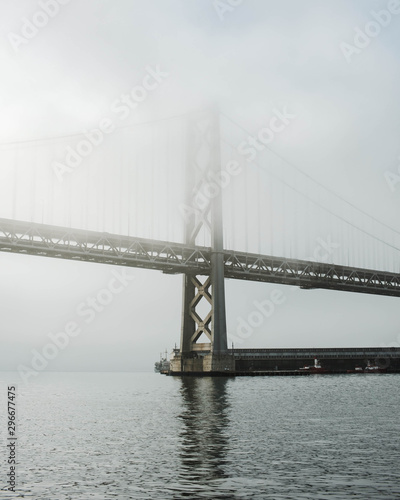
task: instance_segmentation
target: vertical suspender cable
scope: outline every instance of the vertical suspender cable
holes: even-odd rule
[[[270,255],[273,256],[274,247],[273,243],[274,231],[274,211],[273,207],[274,203],[274,192],[275,192],[272,178],[268,172],[267,175],[267,180],[269,188],[269,216],[270,238]]]
[[[282,201],[281,199],[282,207],[282,235],[283,241],[282,239],[283,254],[282,252],[283,257],[287,257],[286,246],[286,201],[285,197],[286,191],[286,185],[284,182],[282,185]],[[284,181],[286,181],[285,170],[284,168]]]
[[[245,251],[248,252],[248,196],[247,194],[248,190],[247,185],[248,187],[248,172],[249,168],[246,168],[245,172],[244,181],[244,198],[243,196],[244,204],[244,227],[245,247]]]
[[[50,224],[54,224],[53,215],[55,211],[55,205],[54,207],[55,201],[55,197],[54,195],[56,178],[55,175],[50,175],[50,194],[48,206],[48,223]]]
[[[119,202],[119,234],[125,234],[124,228],[125,224],[125,215],[123,211],[123,201],[125,198],[126,187],[123,181],[124,157],[124,133],[120,135],[120,146],[119,150],[120,154],[119,169],[120,176],[119,177],[119,184],[117,188],[117,193],[116,195]]]
[[[133,184],[132,188],[133,198],[132,208],[134,213],[134,226],[132,232],[134,236],[139,236],[139,232],[138,209],[138,172],[140,161],[140,152],[137,148],[137,141],[135,141],[135,147],[133,153],[134,160],[133,161],[133,166],[132,170],[133,178]],[[141,187],[144,189],[144,186]]]
[[[164,189],[163,194],[165,198],[163,200],[164,204],[159,204],[159,217],[161,217],[161,212],[165,212],[165,222],[166,234],[165,234],[167,241],[172,241],[169,227],[170,223],[170,208],[169,181],[168,183],[169,175],[169,166],[172,165],[172,159],[170,153],[171,150],[170,145],[170,131],[168,126],[167,129],[166,152],[166,161],[164,160],[163,166],[164,170],[164,174],[163,178],[165,179],[164,184]],[[164,205],[164,210],[162,210],[162,205]],[[175,134],[177,129],[174,129]]]
[[[256,216],[257,220],[257,228],[258,236],[257,234],[258,244],[258,253],[261,254],[261,216],[262,212],[261,207],[261,197],[260,193],[261,189],[260,174],[260,169],[258,166],[256,169],[257,186],[256,184],[257,196],[257,212]]]
[[[85,207],[85,221],[84,226],[86,231],[88,231],[89,227],[90,199],[90,169],[88,166],[85,171],[85,183],[86,197],[84,205]]]
[[[131,227],[131,201],[132,195],[131,195],[133,187],[131,182],[132,178],[131,171],[132,169],[131,156],[128,151],[128,153],[126,156],[126,166],[127,172],[126,171],[127,180],[127,226],[128,224],[127,231],[127,235],[130,236],[131,232],[130,233]]]
[[[68,185],[68,208],[67,212],[68,216],[68,227],[72,227],[72,175],[74,174],[72,174],[68,176],[68,181],[67,179]]]
[[[235,229],[236,211],[235,194],[237,187],[238,183],[234,177],[230,185],[230,200],[229,206],[230,204],[229,230],[230,237],[229,244],[229,249],[235,250]],[[239,161],[244,162],[241,158]],[[242,171],[243,173],[243,166]]]
[[[298,245],[299,239],[297,232],[297,218],[298,202],[297,204],[298,199],[297,188],[298,188],[297,181],[297,172],[295,171],[293,175],[294,186],[296,190],[292,195],[292,201],[293,199],[292,208],[292,214],[293,212],[292,221],[292,225],[291,234],[293,245],[292,247],[294,255],[291,254],[291,257],[298,257],[297,247],[300,248],[302,246]]]
[[[154,175],[155,165],[155,161],[154,144],[156,143],[155,139],[156,135],[156,126],[152,124],[151,129],[151,149],[150,147],[151,154],[150,163],[151,161],[150,176],[150,216],[151,220],[150,225],[150,238],[154,239],[154,217],[155,209],[154,205],[156,196],[155,195]],[[157,149],[158,151],[158,146]]]
[[[14,166],[13,171],[14,169],[13,184],[13,190],[12,209],[12,218],[15,219],[17,218],[17,196],[18,174],[18,153],[19,151],[18,146],[14,150]]]
[[[108,228],[108,232],[115,233],[117,232],[116,223],[116,218],[117,208],[116,210],[117,201],[116,190],[119,179],[118,170],[118,164],[116,169],[113,173],[110,169],[111,162],[107,160],[106,169],[106,174],[107,184],[109,192],[110,206],[110,219]],[[116,142],[118,148],[118,134]],[[113,156],[110,152],[110,159]]]
[[[34,146],[35,152],[35,161],[33,164],[33,172],[32,187],[31,208],[31,222],[35,222],[35,218],[36,190],[36,177],[37,171],[36,173],[37,163],[37,143],[35,143],[35,148]]]

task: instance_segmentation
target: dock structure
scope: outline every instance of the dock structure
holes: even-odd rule
[[[387,373],[400,373],[400,347],[370,347],[358,348],[304,348],[282,349],[228,349],[224,356],[219,356],[219,363],[212,366],[210,360],[212,352],[200,352],[192,353],[192,359],[182,357],[178,349],[172,354],[170,374],[175,375],[190,375],[267,376],[311,375],[312,371],[300,370],[303,366],[312,364],[314,359],[318,359],[326,373],[347,373],[353,371],[358,366],[365,368],[369,363],[379,367],[380,371]]]

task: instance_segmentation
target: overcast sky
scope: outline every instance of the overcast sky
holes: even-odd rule
[[[295,118],[268,147],[287,161],[288,172],[294,165],[353,204],[399,231],[400,173],[400,6],[396,0],[334,0],[320,1],[220,0],[94,0],[62,2],[2,0],[0,7],[1,112],[0,117],[0,188],[2,196],[0,217],[9,217],[13,198],[20,204],[33,168],[41,164],[54,177],[47,154],[60,155],[66,144],[76,144],[77,136],[54,142],[40,139],[78,134],[97,127],[103,118],[113,119],[116,127],[125,127],[122,140],[117,134],[97,155],[117,164],[121,155],[118,140],[129,142],[133,124],[186,113],[216,101],[223,112],[254,135],[269,123],[276,110],[287,109]],[[182,277],[131,268],[129,278],[118,276],[122,288],[103,309],[92,317],[79,315],[78,308],[110,286],[120,269],[111,266],[0,254],[1,368],[13,371],[20,363],[29,366],[35,349],[40,353],[52,334],[64,330],[69,321],[78,323],[81,331],[45,368],[51,370],[150,370],[161,351],[179,343],[180,331]],[[400,343],[399,299],[329,291],[304,291],[276,285],[226,281],[229,335],[236,347],[373,346]],[[112,106],[150,73],[158,72],[160,81],[137,108],[125,117]],[[269,299],[276,288],[282,292],[281,300],[269,318],[243,338],[238,335],[238,325],[248,321],[257,301]],[[27,203],[16,210],[21,218],[49,221],[51,205],[43,192],[41,209]],[[370,224],[370,228],[397,245],[397,234]],[[354,212],[341,203],[341,214],[353,220]],[[96,160],[94,156],[83,175],[87,181]],[[399,252],[393,252],[390,266],[398,266]],[[49,144],[60,149],[51,153],[39,152]],[[32,157],[32,144],[38,148]],[[317,244],[315,234],[310,246]]]

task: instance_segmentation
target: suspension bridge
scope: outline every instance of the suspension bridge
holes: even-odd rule
[[[183,274],[183,293],[181,343],[173,361],[173,372],[219,372],[234,369],[234,351],[228,349],[225,302],[225,278],[283,284],[309,289],[317,288],[400,297],[400,233],[339,196],[272,152],[268,147],[273,133],[258,133],[264,144],[250,158],[243,153],[250,134],[229,118],[211,110],[119,129],[100,142],[96,130],[82,134],[0,145],[3,168],[0,190],[0,251],[158,270],[166,274]],[[374,356],[393,355],[377,348]],[[274,131],[284,131],[283,122]]]

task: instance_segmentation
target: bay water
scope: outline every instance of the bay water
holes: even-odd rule
[[[15,373],[0,373],[1,439],[3,445],[0,499],[22,498],[39,500],[218,499],[270,499],[389,500],[400,499],[400,375],[391,374],[315,375],[296,377],[182,377],[170,377],[154,373],[54,373],[46,372],[23,384]],[[17,384],[17,493],[6,491],[7,386]]]

